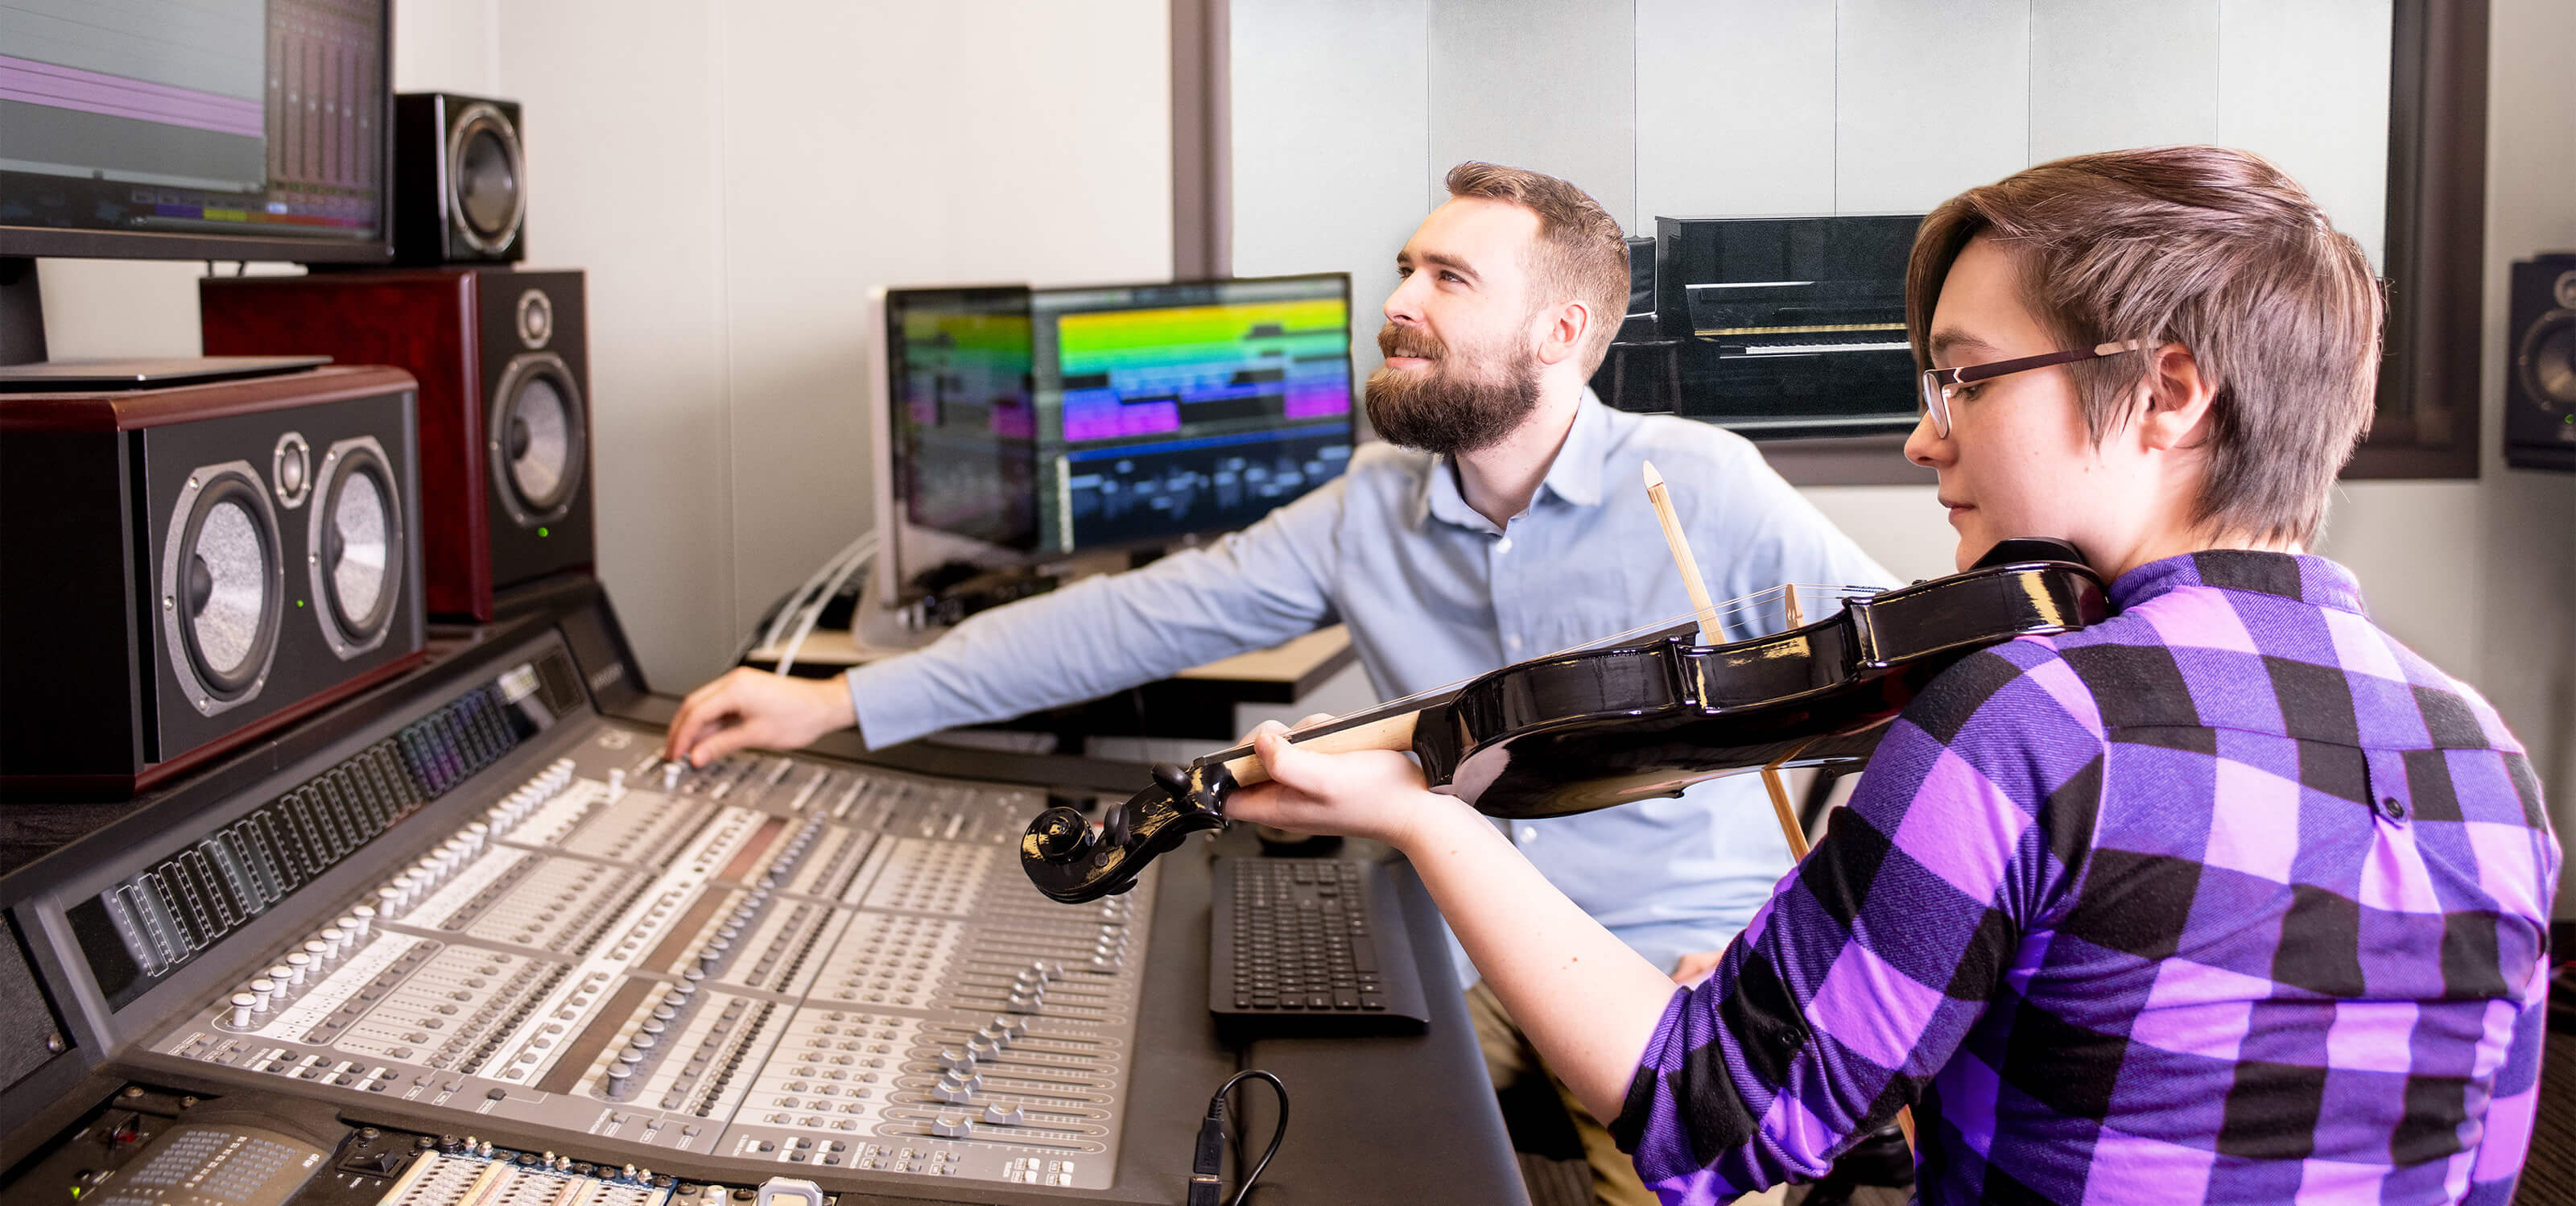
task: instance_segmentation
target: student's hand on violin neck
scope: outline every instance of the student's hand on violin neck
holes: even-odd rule
[[[1252,742],[1272,780],[1238,790],[1227,800],[1226,813],[1230,819],[1268,825],[1298,833],[1348,835],[1381,841],[1407,850],[1427,832],[1432,819],[1452,811],[1469,811],[1463,801],[1430,792],[1419,768],[1403,754],[1376,749],[1335,755],[1299,747],[1285,739],[1289,729],[1272,721],[1254,730]]]

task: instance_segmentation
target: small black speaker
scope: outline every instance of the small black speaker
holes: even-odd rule
[[[2576,472],[2576,253],[2540,255],[2512,266],[2508,331],[2506,399],[2506,460],[2511,467]]]
[[[15,395],[0,400],[0,634],[0,796],[126,795],[418,663],[424,643],[413,378],[390,367],[333,367],[218,384],[116,392]]]
[[[516,102],[438,93],[412,93],[396,97],[395,262],[405,265],[516,262],[524,257],[526,191],[520,106]]]

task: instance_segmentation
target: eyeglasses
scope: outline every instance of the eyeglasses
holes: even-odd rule
[[[2150,344],[2146,339],[2101,343],[2088,349],[2064,351],[1976,365],[1926,370],[1920,374],[1921,403],[1932,419],[1937,436],[1948,438],[1951,427],[1949,404],[1956,390],[1965,385],[2021,372],[2096,359],[2142,349]]]

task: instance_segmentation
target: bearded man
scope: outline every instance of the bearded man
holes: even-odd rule
[[[1685,419],[1631,415],[1606,407],[1585,387],[1622,321],[1629,290],[1628,254],[1617,222],[1575,185],[1534,172],[1469,161],[1447,174],[1449,194],[1400,251],[1379,342],[1386,362],[1366,383],[1367,412],[1385,443],[1360,447],[1343,476],[1214,544],[977,615],[926,649],[816,681],[737,669],[691,693],[669,727],[664,755],[702,763],[743,747],[790,749],[854,723],[871,748],[1101,695],[1342,622],[1381,698],[1405,696],[1588,641],[1683,616],[1691,607],[1640,483],[1646,459],[1676,483],[1675,508],[1718,599],[1790,583],[1884,585],[1890,578],[1776,475],[1744,438]],[[1705,974],[1792,861],[1759,785],[1734,779],[1699,784],[1677,798],[1508,827],[1510,838],[1555,886],[1640,954],[1685,982]],[[1468,1000],[1498,1090],[1547,1072],[1493,995],[1477,983]],[[1601,1201],[1652,1202],[1607,1131],[1551,1076],[1584,1144]],[[1477,977],[1453,942],[1463,984]]]

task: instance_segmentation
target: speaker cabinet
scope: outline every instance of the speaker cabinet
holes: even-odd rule
[[[518,262],[524,255],[526,180],[519,104],[515,102],[439,93],[413,93],[396,96],[395,262],[406,265]]]
[[[395,368],[336,366],[273,377],[169,389],[0,397],[0,684],[0,794],[127,795],[415,664],[424,648],[413,379]]]
[[[344,363],[395,364],[419,379],[425,575],[429,610],[435,616],[486,621],[496,617],[509,590],[593,563],[583,274],[578,271],[443,268],[281,277],[208,278],[200,283],[203,332],[207,354],[320,353]]]
[[[2551,254],[2512,264],[2508,332],[2506,402],[2506,459],[2512,467],[2576,472],[2576,254]]]

